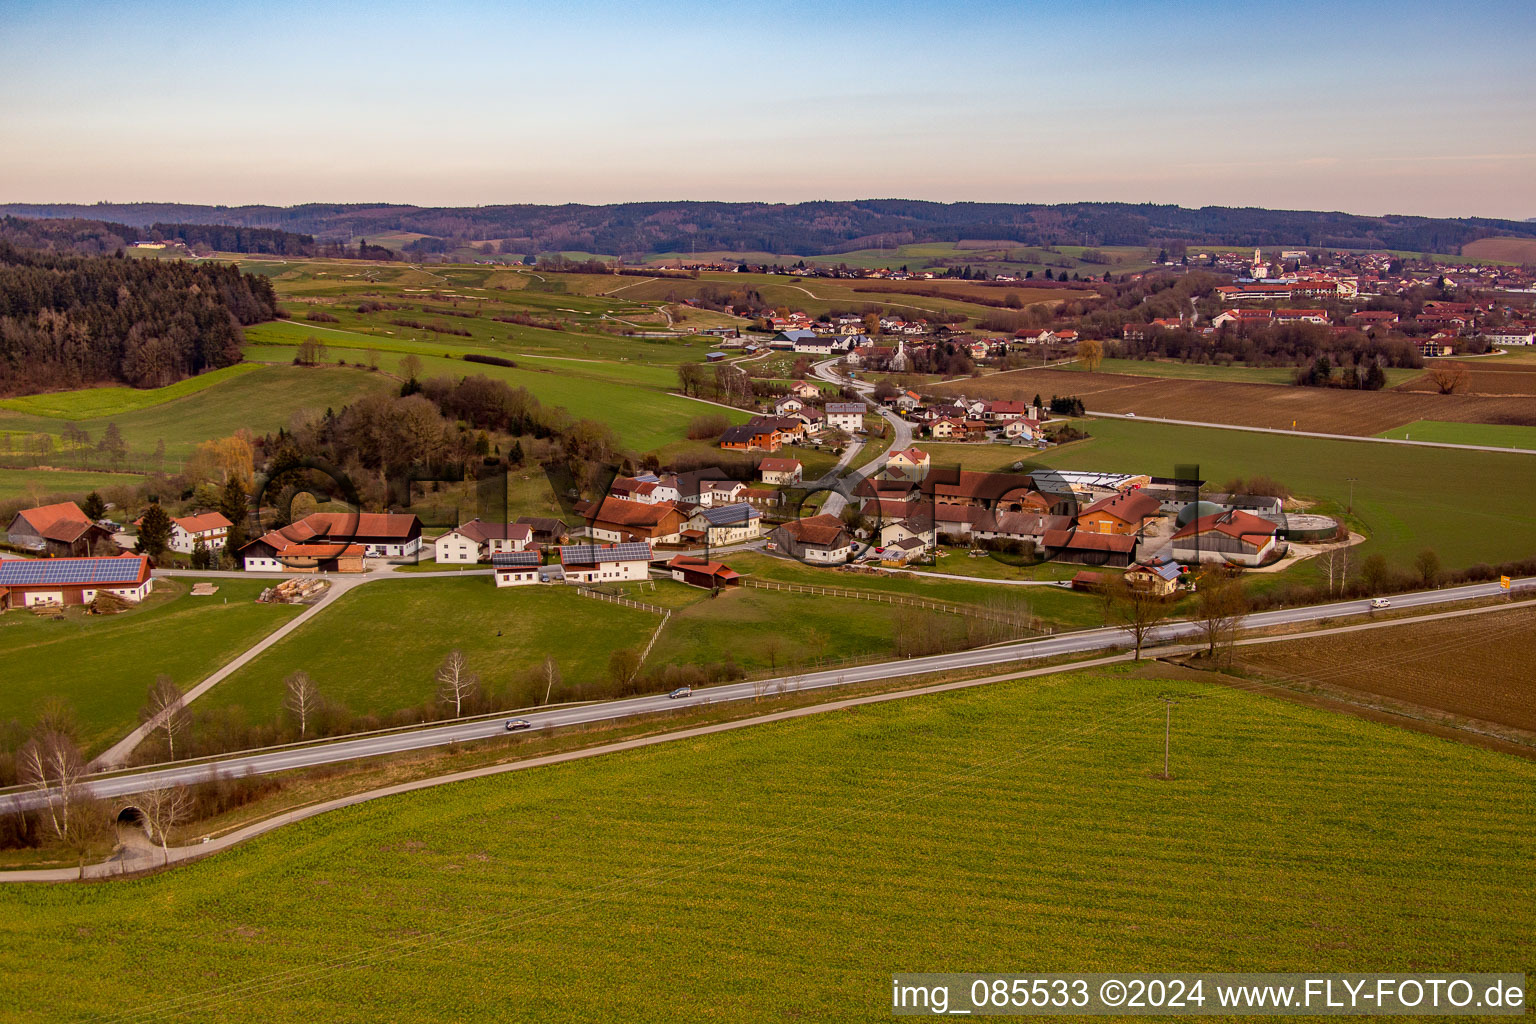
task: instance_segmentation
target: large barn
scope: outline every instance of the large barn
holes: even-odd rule
[[[153,589],[150,560],[145,556],[124,555],[116,557],[57,558],[30,560],[17,559],[0,561],[0,609],[90,604],[102,591],[134,603],[140,601]]]

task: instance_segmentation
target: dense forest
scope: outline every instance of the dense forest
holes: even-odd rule
[[[72,217],[52,219],[5,216],[0,217],[0,239],[18,247],[72,252],[87,255],[111,254],[137,241],[179,242],[195,250],[295,257],[323,256],[335,258],[398,259],[397,252],[362,241],[357,247],[340,242],[317,242],[314,236],[277,229],[217,224],[175,223],[156,222],[140,228],[117,222]]]
[[[720,250],[819,255],[918,242],[1002,239],[1025,245],[1144,245],[1178,243],[1248,247],[1278,245],[1455,252],[1468,242],[1493,235],[1536,236],[1536,223],[1475,218],[1441,219],[1407,216],[1360,216],[1343,213],[1117,203],[1037,204],[941,203],[891,199],[790,204],[675,202],[548,206],[518,205],[459,208],[425,208],[398,205],[200,206],[176,204],[0,205],[0,212],[26,217],[99,217],[147,228],[154,224],[212,224],[308,233],[322,240],[341,241],[393,231],[417,232],[438,241],[415,243],[422,251],[470,241],[499,241],[507,252],[585,251],[621,255]]]
[[[242,326],[273,318],[277,310],[276,294],[267,278],[243,274],[232,265],[171,260],[140,260],[117,256],[90,256],[22,250],[0,239],[0,394],[18,394],[119,381],[137,387],[157,387],[241,360]]]

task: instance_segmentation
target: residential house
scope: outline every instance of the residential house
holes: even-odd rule
[[[869,408],[864,402],[830,402],[825,405],[824,410],[829,427],[851,434],[863,431],[863,419]]]
[[[642,542],[628,542],[610,545],[584,544],[561,546],[557,549],[565,581],[581,584],[643,580],[648,578],[652,552],[649,544]]]
[[[738,502],[747,488],[745,483],[733,480],[711,480],[700,482],[698,489],[698,504],[707,507],[730,504]]]
[[[1184,568],[1176,562],[1166,560],[1159,557],[1137,563],[1126,570],[1123,575],[1126,584],[1133,589],[1163,597],[1171,596],[1177,591]]]
[[[782,446],[781,434],[775,429],[748,424],[728,427],[722,434],[719,440],[719,447],[724,450],[745,451],[778,451]]]
[[[891,404],[901,413],[909,413],[917,409],[922,403],[922,397],[913,391],[905,391],[894,398]]]
[[[788,416],[798,412],[805,407],[805,402],[796,396],[790,395],[778,399],[773,406],[774,413],[779,416]]]
[[[434,544],[435,562],[469,564],[494,560],[495,554],[522,552],[532,544],[533,532],[529,525],[514,523],[490,523],[476,518],[439,537]]]
[[[74,502],[65,502],[18,511],[7,526],[7,543],[24,551],[52,557],[87,557],[101,542],[111,542],[112,531],[91,521]]]
[[[649,504],[608,497],[589,514],[588,533],[596,541],[623,543],[639,541],[662,544],[679,543],[686,518],[671,502]]]
[[[1309,323],[1325,325],[1330,322],[1326,310],[1318,309],[1281,309],[1274,311],[1274,321],[1281,324],[1296,323]]]
[[[789,393],[803,400],[808,400],[820,397],[822,391],[817,385],[805,380],[798,380],[789,386]]]
[[[113,557],[75,557],[63,556],[40,559],[13,559],[0,561],[0,611],[10,608],[26,608],[88,604],[103,592],[130,602],[139,602],[153,590],[150,561],[146,556],[122,555]]]
[[[537,551],[527,550],[496,552],[490,556],[495,584],[498,588],[502,587],[538,584],[541,579],[540,569],[541,557]]]
[[[765,458],[758,463],[758,470],[763,483],[778,486],[794,485],[803,482],[803,468],[799,459],[787,458]]]
[[[886,478],[894,480],[921,481],[927,476],[931,464],[929,454],[914,447],[892,451],[887,458],[882,474]]]
[[[569,538],[569,526],[557,517],[521,516],[515,520],[515,524],[527,526],[530,530],[532,543],[542,547],[549,547],[565,543]]]
[[[363,571],[363,557],[413,558],[419,555],[421,546],[421,524],[414,514],[380,513],[313,513],[303,519],[257,538],[240,549],[244,568],[249,571],[290,571],[303,572],[326,571]]]
[[[705,541],[712,546],[742,543],[755,540],[761,535],[762,513],[749,502],[736,503],[697,508],[686,522],[688,530],[701,532]]]
[[[224,515],[216,511],[173,519],[168,546],[170,550],[185,554],[192,554],[199,540],[207,551],[216,551],[224,546],[231,523]]]
[[[839,518],[828,513],[803,519],[793,520],[778,527],[770,535],[770,543],[774,549],[806,562],[816,564],[837,564],[847,561],[852,549],[852,538]]]
[[[1249,567],[1260,565],[1277,550],[1277,527],[1274,523],[1240,510],[1224,510],[1194,520],[1173,535],[1170,551],[1173,559],[1190,564],[1205,562],[1224,562]]]
[[[1038,548],[1043,544],[1045,533],[1052,531],[1063,531],[1071,528],[1071,517],[1033,511],[1027,512],[991,511],[976,519],[971,533],[976,540],[1013,541],[1032,544]]]

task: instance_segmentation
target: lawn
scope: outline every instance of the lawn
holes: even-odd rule
[[[137,389],[124,386],[109,386],[0,399],[0,408],[33,415],[68,420],[104,419],[144,409],[193,394],[257,369],[251,365],[237,364],[182,380],[162,388],[150,389]]]
[[[434,673],[450,650],[459,649],[488,688],[502,689],[542,662],[546,654],[554,656],[564,677],[566,698],[575,698],[591,685],[606,686],[609,654],[619,648],[644,645],[661,620],[654,614],[579,596],[574,588],[559,586],[496,588],[490,576],[376,581],[355,589],[201,698],[199,707],[242,707],[251,721],[265,721],[279,713],[285,676],[299,668],[307,671],[327,698],[341,702],[356,713],[385,712],[420,705],[435,694]]]
[[[84,495],[93,490],[121,486],[135,486],[144,479],[138,474],[89,471],[30,469],[0,469],[0,503],[18,499],[39,502],[51,495]]]
[[[873,705],[433,789],[331,812],[158,877],[95,885],[7,886],[0,890],[0,942],[7,951],[10,1019],[30,1023],[110,1013],[127,1019],[470,1020],[890,1020],[889,975],[908,970],[1249,971],[1510,971],[1536,973],[1536,896],[1527,877],[1536,849],[1536,764],[1203,682],[1118,671],[1062,675]],[[1165,694],[1183,696],[1172,715],[1173,780],[1160,780]]]
[[[1536,512],[1527,496],[1536,493],[1536,458],[1526,455],[1397,446],[1119,420],[1089,420],[1085,425],[1092,437],[1041,453],[994,446],[920,445],[931,453],[935,466],[959,463],[971,469],[1000,471],[1023,459],[1025,471],[1042,466],[1172,476],[1177,465],[1198,464],[1202,478],[1217,489],[1233,477],[1268,476],[1286,485],[1297,495],[1322,502],[1317,510],[1330,515],[1345,510],[1353,479],[1354,512],[1370,536],[1360,554],[1382,553],[1404,570],[1419,551],[1433,546],[1447,567],[1530,557],[1536,529]]]
[[[211,597],[191,597],[189,578],[156,578],[154,593],[140,606],[114,616],[94,617],[72,608],[63,620],[42,619],[18,610],[0,616],[0,656],[5,664],[4,685],[0,687],[0,722],[11,718],[29,727],[43,698],[56,695],[68,701],[78,721],[81,746],[94,755],[134,727],[148,690],[158,674],[165,673],[186,690],[302,610],[297,606],[257,604],[254,599],[271,581],[214,579],[219,591]]]
[[[1536,450],[1536,427],[1509,425],[1467,423],[1421,420],[1380,433],[1380,437],[1475,445],[1520,448]]]

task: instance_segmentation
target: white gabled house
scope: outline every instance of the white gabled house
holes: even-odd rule
[[[558,550],[565,582],[588,583],[644,580],[648,578],[652,552],[650,545],[644,542],[630,542],[609,545],[585,544],[560,546]]]
[[[168,546],[171,550],[190,555],[199,540],[208,551],[216,551],[224,546],[231,523],[224,515],[216,511],[173,519]]]
[[[495,554],[525,551],[532,541],[532,529],[526,525],[511,523],[489,523],[476,518],[439,537],[434,543],[434,558],[439,563],[471,564],[491,560]]]

